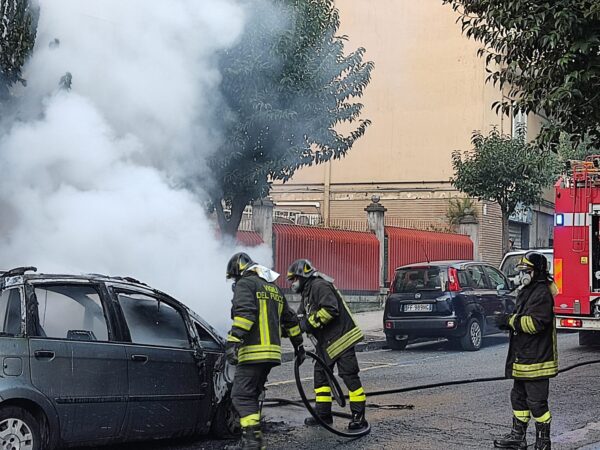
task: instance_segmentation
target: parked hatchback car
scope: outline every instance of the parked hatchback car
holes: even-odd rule
[[[0,274],[0,353],[2,360],[0,379],[0,448],[43,450],[65,445],[99,445],[108,443],[198,435],[214,430],[221,435],[236,434],[237,420],[228,400],[230,368],[224,361],[224,341],[214,329],[189,309],[168,295],[130,278],[112,278],[99,275],[79,276],[30,274],[26,269],[15,269]]]
[[[515,298],[508,280],[500,271],[488,264],[470,261],[439,261],[435,262],[407,265],[396,269],[384,310],[384,326],[388,347],[398,350],[404,349],[410,339],[443,337],[459,345],[465,350],[474,351],[480,349],[483,336],[501,331],[495,325],[494,316],[499,313],[510,312],[514,309]]]

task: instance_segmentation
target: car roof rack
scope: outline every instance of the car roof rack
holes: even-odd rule
[[[0,276],[3,277],[22,276],[26,272],[30,271],[37,272],[37,268],[32,266],[26,266],[24,267],[19,267],[11,269],[5,272],[0,273]]]

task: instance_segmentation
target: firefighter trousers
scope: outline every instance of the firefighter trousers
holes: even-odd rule
[[[358,375],[360,371],[356,355],[354,348],[350,348],[341,355],[328,367],[333,371],[334,367],[337,366],[338,374],[341,377],[349,391],[350,406],[352,413],[364,413],[366,400],[366,396],[360,379]],[[314,389],[315,387],[317,413],[330,414],[332,401],[331,388],[325,370],[319,365],[315,363],[314,376]]]
[[[551,416],[548,405],[549,387],[549,379],[534,380],[528,381],[515,379],[511,394],[511,402],[514,414],[516,418],[524,422],[528,422],[532,418],[537,422],[545,423],[550,422]]]
[[[274,364],[266,363],[256,363],[254,364],[243,364],[237,365],[233,382],[231,394],[232,402],[240,417],[240,423],[243,428],[260,424],[260,417],[259,398],[264,389],[267,378]]]

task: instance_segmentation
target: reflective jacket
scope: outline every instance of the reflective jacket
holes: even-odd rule
[[[293,343],[298,344],[302,343],[302,337],[297,318],[280,289],[274,284],[266,281],[253,272],[248,272],[236,284],[232,301],[231,316],[233,320],[233,325],[227,337],[227,341],[241,343],[238,353],[238,364],[255,363],[266,363],[281,364],[281,334],[290,338]]]
[[[302,292],[302,300],[298,310],[299,315],[305,317],[310,327],[309,332],[316,338],[321,356],[329,363],[333,362],[345,351],[355,345],[365,337],[355,322],[346,303],[339,292],[332,283],[318,276],[313,276],[307,280]]]
[[[544,379],[556,376],[558,372],[558,361],[556,329],[553,308],[554,301],[551,291],[551,282],[544,280],[534,281],[529,285],[525,286],[517,296],[515,311],[509,318],[509,326],[511,331],[508,355],[506,365],[506,377],[524,380]]]

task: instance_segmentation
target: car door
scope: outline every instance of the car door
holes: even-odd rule
[[[507,313],[512,313],[514,310],[516,297],[513,291],[511,291],[511,286],[509,281],[503,273],[491,266],[485,266],[486,274],[491,283],[495,293],[496,298],[496,302],[494,314]],[[495,327],[495,320],[494,325]]]
[[[33,312],[32,330],[28,328],[31,383],[53,402],[59,417],[61,439],[67,443],[76,442],[111,440],[120,434],[126,409],[127,395],[127,362],[124,346],[114,344],[114,330],[109,319],[111,315],[106,304],[102,285],[87,283],[37,283],[33,286],[25,286],[29,301],[28,310]]]
[[[469,286],[471,289],[467,294],[469,297],[471,312],[475,311],[479,314],[485,316],[487,315],[485,294],[490,290],[486,282],[486,278],[481,265],[477,264],[469,264],[464,269],[467,275],[467,279],[469,280]],[[481,325],[485,328],[485,324]]]
[[[202,402],[208,392],[208,383],[205,378],[205,365],[192,345],[183,312],[168,300],[154,294],[125,289],[115,289],[114,291],[127,328],[130,342],[126,346],[128,365],[129,389],[129,402],[126,420],[126,433],[129,438],[158,438],[193,432],[196,428]]]
[[[486,329],[488,333],[493,332],[500,331],[496,325],[495,317],[500,314],[506,311],[506,305],[507,295],[509,291],[508,286],[508,282],[501,272],[490,266],[484,265],[483,268],[486,276],[489,289],[484,295],[486,306],[486,317],[487,327]]]

